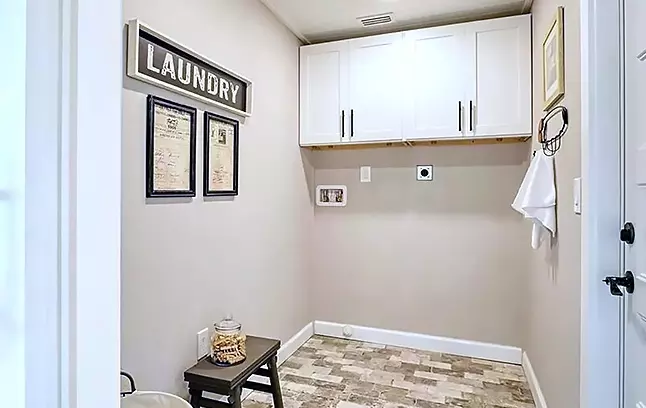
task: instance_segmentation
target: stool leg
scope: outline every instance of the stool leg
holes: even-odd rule
[[[237,387],[232,390],[230,396],[230,403],[232,404],[232,408],[242,408],[241,393],[241,387]]]
[[[275,355],[268,361],[268,366],[270,373],[270,382],[271,386],[274,405],[274,408],[283,408],[283,402],[279,379],[277,363],[277,356]]]
[[[201,408],[200,404],[202,396],[202,391],[200,390],[189,388],[190,400],[190,405],[194,408]]]

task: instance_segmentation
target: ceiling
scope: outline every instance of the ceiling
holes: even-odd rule
[[[506,16],[528,12],[531,6],[532,0],[261,0],[289,29],[306,43],[314,43],[408,29],[480,19]],[[357,18],[390,12],[394,13],[394,23],[382,26],[367,28],[362,27]]]

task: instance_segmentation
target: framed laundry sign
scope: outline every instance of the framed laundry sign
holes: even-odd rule
[[[131,77],[195,99],[208,104],[219,107],[242,116],[251,116],[252,90],[253,86],[251,81],[225,68],[149,27],[138,20],[134,19],[128,22],[128,50],[127,75]]]

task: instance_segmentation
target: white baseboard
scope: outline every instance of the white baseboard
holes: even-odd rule
[[[281,365],[290,357],[302,346],[314,335],[314,322],[308,324],[298,333],[285,343],[280,349],[278,353],[278,364]]]
[[[522,366],[529,384],[531,392],[537,408],[547,408],[546,400],[542,392],[536,375],[532,367],[531,363],[527,354],[523,351],[522,358]]]
[[[515,364],[522,364],[522,349],[515,347],[471,341],[405,332],[381,329],[350,325],[353,333],[351,337],[343,336],[343,329],[347,325],[320,321],[314,321],[314,333],[320,335],[375,343],[444,353],[477,358]]]

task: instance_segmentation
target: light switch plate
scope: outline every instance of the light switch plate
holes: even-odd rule
[[[582,193],[581,184],[581,178],[579,177],[580,178],[575,178],[573,182],[573,188],[574,198],[573,196],[574,210],[575,214],[581,214],[582,209],[581,206]]]
[[[433,166],[431,165],[418,165],[417,168],[417,177],[416,175],[417,181],[432,181],[433,179]]]
[[[360,181],[363,183],[367,183],[371,182],[371,167],[369,166],[362,166],[360,169]]]
[[[209,328],[205,328],[197,333],[197,360],[199,360],[210,352],[209,339]]]

